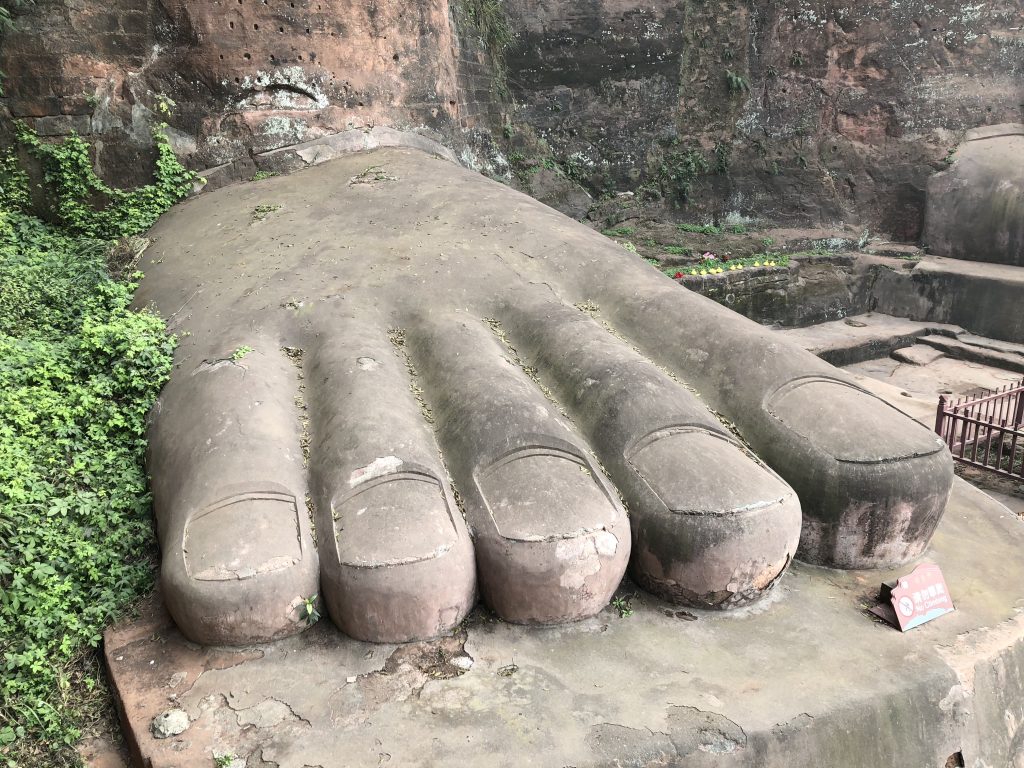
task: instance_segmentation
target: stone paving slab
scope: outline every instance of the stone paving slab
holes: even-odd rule
[[[924,336],[939,334],[954,336],[964,331],[957,326],[940,323],[926,323],[876,312],[872,312],[843,319],[805,327],[779,330],[786,338],[834,365],[844,366],[889,355],[895,350],[915,345]]]
[[[1024,373],[1024,353],[1013,351],[1003,351],[970,343],[965,343],[957,339],[952,339],[937,335],[928,335],[921,338],[922,344],[930,346],[950,357],[964,360],[1019,373]]]
[[[324,621],[301,635],[273,644],[233,650],[200,648],[182,639],[155,598],[137,619],[111,628],[105,635],[105,655],[137,764],[159,768],[213,765],[215,756],[230,755],[247,767],[369,766],[738,766],[1017,766],[1024,754],[1024,522],[986,495],[957,479],[949,507],[926,558],[942,566],[958,611],[904,635],[873,618],[866,609],[890,572],[841,572],[795,564],[766,603],[729,614],[679,610],[627,586],[623,592],[634,613],[624,617],[612,606],[593,619],[558,628],[521,627],[494,620],[479,610],[449,639],[403,646],[366,644],[348,639]],[[186,711],[191,726],[179,736],[157,741],[149,732],[152,718],[172,707]]]

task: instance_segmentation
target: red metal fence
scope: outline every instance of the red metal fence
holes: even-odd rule
[[[953,401],[941,395],[938,405],[935,432],[943,438],[956,461],[1017,479],[1024,479],[1024,380],[986,394],[962,397]]]

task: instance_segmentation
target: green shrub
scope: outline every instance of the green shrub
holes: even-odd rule
[[[664,197],[678,204],[684,204],[689,201],[693,186],[698,177],[707,172],[709,168],[706,158],[697,149],[676,149],[666,154],[657,172],[657,182]]]
[[[602,230],[602,234],[607,237],[626,237],[636,233],[636,227],[620,226],[618,227],[610,228]]]
[[[105,264],[112,243],[103,238],[140,232],[179,196],[190,174],[168,158],[154,185],[131,191],[113,191],[94,178],[80,139],[70,139],[52,149],[33,146],[46,167],[55,205],[66,225],[62,230],[25,212],[26,198],[16,179],[0,188],[0,671],[0,761],[12,766],[73,764],[76,758],[69,746],[77,740],[96,680],[78,662],[100,643],[103,628],[152,586],[155,550],[144,467],[146,414],[171,370],[174,343],[159,316],[129,308],[135,285],[112,280]],[[82,200],[85,189],[104,192],[110,205],[95,210]],[[0,165],[8,182],[14,166],[6,159]]]

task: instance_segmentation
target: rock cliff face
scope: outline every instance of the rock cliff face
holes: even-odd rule
[[[0,50],[0,71],[6,72],[8,118],[22,118],[43,135],[56,136],[73,131],[93,137],[100,172],[115,182],[138,182],[147,164],[136,161],[148,145],[151,125],[166,121],[174,148],[197,170],[232,164],[235,177],[253,171],[252,156],[330,134],[380,125],[433,133],[452,142],[486,115],[494,98],[477,92],[478,71],[488,69],[471,49],[461,63],[448,2],[360,2],[340,0],[112,0],[106,3],[41,0],[17,17],[15,29],[6,35]]]
[[[631,0],[456,0],[448,1],[260,0],[41,0],[21,12],[0,46],[0,71],[6,72],[3,124],[20,117],[48,137],[75,132],[91,137],[98,169],[112,182],[137,183],[145,173],[151,124],[167,121],[175,148],[194,169],[220,168],[225,179],[251,176],[259,155],[340,131],[383,125],[426,134],[452,147],[464,160],[581,213],[589,194],[629,191],[662,213],[717,218],[733,213],[780,223],[853,224],[911,241],[920,235],[926,182],[969,127],[1021,120],[1024,101],[1024,9],[1017,0],[969,4],[947,0],[753,0],[743,3],[706,0],[642,3]],[[500,54],[505,24],[515,39]]]
[[[856,224],[912,241],[919,236],[927,177],[939,168],[966,128],[1018,119],[1024,106],[1024,9],[1017,0],[976,3],[912,0],[756,0],[746,3],[690,0],[675,2],[509,0],[509,11],[520,38],[509,54],[510,77],[519,106],[514,121],[530,126],[569,175],[598,192],[647,187],[670,198],[689,197],[691,207],[714,217],[731,212],[795,224]],[[707,164],[694,168],[695,152]]]

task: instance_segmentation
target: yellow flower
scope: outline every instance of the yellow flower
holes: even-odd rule
[[[759,261],[755,261],[753,265],[755,267],[759,267],[761,266],[761,262]]]
[[[702,276],[703,276],[707,275],[707,271],[705,270],[701,270],[699,274]]]

